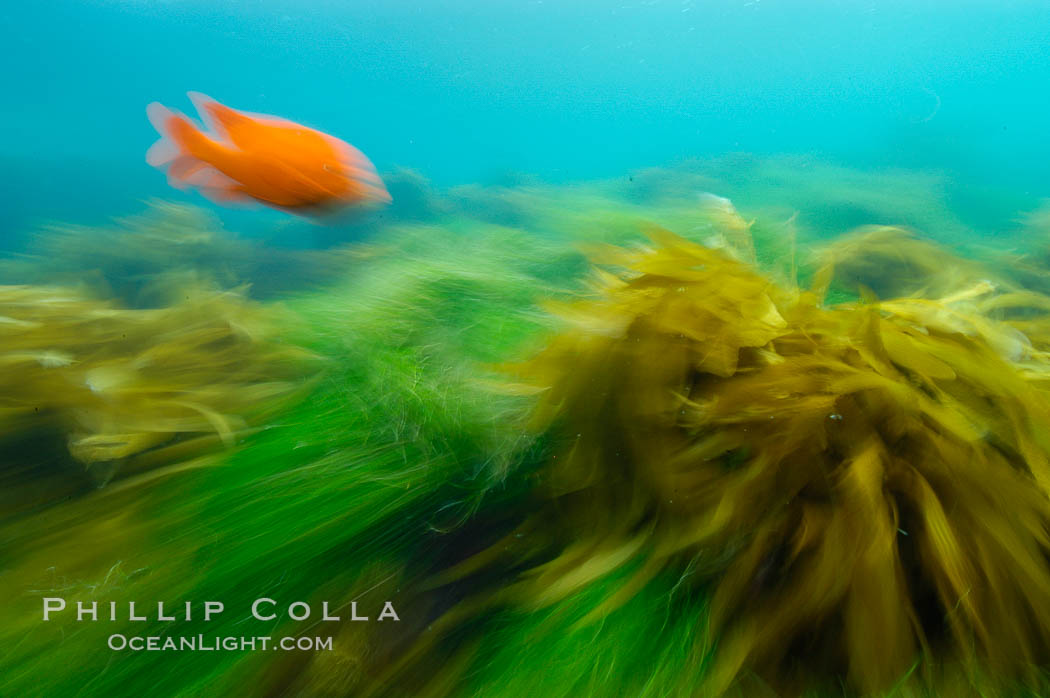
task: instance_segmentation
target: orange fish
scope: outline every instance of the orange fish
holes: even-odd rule
[[[149,150],[145,160],[157,168],[167,167],[169,183],[180,189],[195,187],[210,199],[221,203],[256,202],[300,215],[322,215],[361,205],[390,203],[391,197],[369,159],[354,147],[332,136],[281,118],[238,111],[198,93],[190,92],[189,97],[209,128],[206,132],[189,118],[154,102],[147,107],[148,119],[162,136]]]

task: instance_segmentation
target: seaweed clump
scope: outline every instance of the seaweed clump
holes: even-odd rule
[[[356,260],[356,252],[345,247],[325,250],[284,248],[265,245],[260,240],[240,236],[226,229],[207,209],[153,199],[140,214],[119,218],[105,225],[51,224],[33,233],[25,249],[16,255],[0,255],[0,273],[8,284],[46,285],[90,285],[98,295],[112,296],[133,307],[152,307],[156,301],[151,296],[157,281],[172,273],[190,271],[225,289],[249,285],[252,298],[269,299],[291,291],[298,291],[341,277]]]
[[[162,307],[130,310],[72,287],[42,286],[0,286],[0,444],[8,468],[27,434],[46,432],[67,445],[69,455],[100,482],[147,467],[181,460],[198,450],[233,445],[237,433],[281,404],[310,372],[303,361],[307,353],[279,342],[277,334],[286,319],[278,309],[253,303],[240,291],[218,291],[193,280],[172,281],[163,294],[170,298]],[[170,454],[155,453],[159,446],[174,449]],[[30,474],[39,476],[39,467],[30,467]]]
[[[977,264],[959,259],[933,242],[921,239],[906,227],[873,225],[859,228],[831,242],[818,254],[821,268],[834,272],[835,281],[847,291],[854,292],[860,287],[869,289],[882,299],[910,295],[937,297],[980,279],[982,270]]]
[[[1050,400],[1043,386],[1050,362],[1016,326],[984,316],[979,305],[995,306],[996,287],[984,281],[945,297],[823,306],[817,293],[775,285],[756,270],[723,254],[657,229],[655,247],[634,251],[610,250],[602,260],[615,268],[600,274],[599,297],[559,308],[571,326],[521,372],[542,394],[537,421],[560,445],[538,475],[548,503],[519,534],[563,542],[549,560],[526,573],[510,598],[542,607],[566,602],[584,588],[622,573],[624,579],[580,623],[597,622],[668,572],[707,601],[706,617],[697,617],[677,690],[722,696],[747,676],[788,695],[819,687],[865,695],[906,684],[937,695],[964,695],[976,686],[1035,685],[1050,657]]]

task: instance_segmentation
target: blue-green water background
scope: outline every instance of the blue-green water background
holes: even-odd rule
[[[910,167],[949,172],[954,205],[989,228],[1050,193],[1050,1],[698,0],[222,0],[41,1],[3,4],[0,14],[0,57],[4,66],[0,114],[0,244],[12,241],[43,219],[91,222],[135,211],[148,196],[180,196],[142,158],[155,136],[143,110],[153,99],[187,111],[186,90],[202,91],[236,108],[281,115],[336,134],[363,149],[382,171],[401,166],[417,169],[439,185],[497,180],[508,172],[527,172],[551,181],[623,176],[631,170],[726,152],[814,154],[852,167]]]

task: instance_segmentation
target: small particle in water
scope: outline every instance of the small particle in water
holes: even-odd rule
[[[842,415],[836,413],[834,414],[829,415],[829,418],[833,420],[839,421],[843,419]]]

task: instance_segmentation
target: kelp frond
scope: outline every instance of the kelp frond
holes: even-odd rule
[[[87,466],[126,459],[181,437],[210,434],[230,446],[237,432],[290,396],[308,371],[302,361],[305,353],[277,342],[277,334],[288,319],[277,307],[266,307],[247,300],[242,291],[219,291],[184,279],[165,289],[174,302],[151,310],[128,309],[97,299],[76,288],[39,286],[0,286],[0,432],[10,437],[48,424],[65,436],[71,456]]]
[[[786,693],[843,680],[859,694],[888,690],[900,681],[938,693],[952,673],[981,674],[988,686],[1032,679],[1050,657],[1050,396],[1043,387],[1050,364],[1044,352],[1047,299],[998,295],[994,285],[982,281],[938,300],[912,299],[822,307],[814,294],[778,287],[750,267],[721,253],[660,232],[656,248],[621,254],[619,273],[608,275],[601,297],[572,305],[567,330],[521,372],[531,384],[545,388],[536,420],[563,444],[541,473],[549,508],[536,516],[531,530],[557,530],[566,546],[556,557],[524,577],[513,598],[546,607],[632,563],[636,578],[592,617],[593,622],[627,600],[659,573],[680,574],[693,595],[710,595],[709,617],[697,619],[691,652],[706,695],[722,695],[753,674]],[[861,239],[864,249],[884,249],[881,265],[909,239],[896,229],[879,229]],[[1022,302],[1040,318],[1020,324],[996,320],[981,311]],[[944,275],[930,265],[907,274]],[[851,275],[866,278],[856,258]]]
[[[818,275],[826,283],[832,279],[846,291],[855,293],[859,287],[870,289],[880,298],[893,298],[910,295],[937,297],[980,279],[983,272],[977,264],[961,259],[941,246],[918,237],[912,230],[898,226],[871,225],[859,228],[825,246],[818,255]]]

